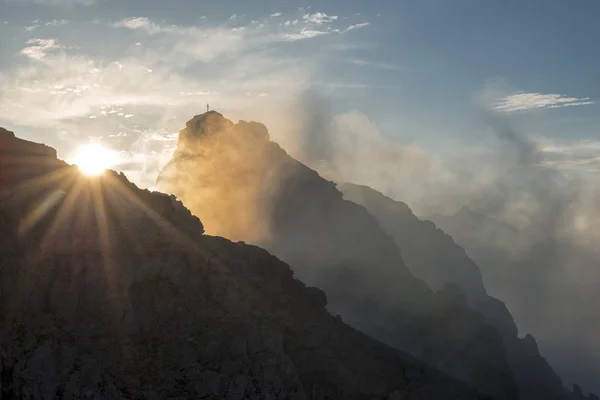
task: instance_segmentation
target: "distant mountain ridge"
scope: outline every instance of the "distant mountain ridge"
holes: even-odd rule
[[[479,313],[471,309],[462,290],[456,286],[447,286],[435,293],[422,281],[414,277],[405,265],[397,245],[381,228],[378,221],[363,207],[345,200],[332,182],[324,180],[314,171],[292,158],[275,143],[271,142],[266,127],[260,123],[239,121],[236,125],[215,111],[193,117],[180,132],[176,153],[157,178],[157,186],[163,191],[175,194],[196,215],[200,217],[209,233],[246,241],[264,247],[289,264],[300,279],[325,291],[329,300],[328,310],[360,330],[469,382],[484,392],[501,399],[518,399],[518,391],[508,364],[501,338]]]
[[[99,177],[88,178],[56,158],[54,150],[16,138],[11,132],[0,130],[0,384],[0,399],[160,399],[191,398],[236,400],[247,399],[427,399],[488,400],[466,384],[436,370],[353,329],[325,311],[326,298],[323,292],[297,281],[287,265],[260,248],[204,235],[204,225],[173,196],[139,189],[123,175],[110,171]]]
[[[468,213],[458,213],[453,216],[437,216],[427,217],[442,229],[452,235],[460,245],[464,247],[481,268],[486,277],[486,285],[491,292],[504,299],[514,310],[515,319],[532,331],[551,353],[546,355],[557,360],[556,367],[563,374],[567,373],[570,382],[579,379],[588,386],[598,389],[598,377],[600,373],[599,344],[597,339],[600,329],[594,304],[600,303],[600,275],[597,267],[600,262],[600,253],[564,237],[556,236],[553,230],[537,235],[543,228],[533,227],[534,231],[507,231],[506,225],[487,217],[480,211],[472,211]],[[551,213],[555,219],[561,218]]]
[[[572,396],[563,386],[561,380],[544,358],[540,355],[535,339],[529,334],[523,339],[519,339],[517,327],[504,303],[488,295],[483,283],[481,273],[478,267],[468,256],[463,248],[455,244],[454,240],[428,220],[419,220],[405,203],[391,199],[365,185],[342,184],[338,187],[344,193],[344,197],[366,207],[380,222],[382,226],[394,239],[400,248],[410,270],[418,277],[424,280],[434,288],[450,283],[456,284],[464,290],[469,300],[470,305],[481,313],[489,324],[495,327],[502,335],[510,364],[519,387],[522,399],[568,399]],[[465,207],[457,213],[457,218],[466,218],[471,222],[463,225],[465,231],[478,227],[482,228],[472,233],[481,237],[494,233],[501,234],[510,233],[514,235],[517,230],[474,212]]]

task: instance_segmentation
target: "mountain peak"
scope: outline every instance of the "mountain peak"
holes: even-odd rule
[[[186,128],[180,131],[178,140],[177,151],[186,153],[191,152],[197,152],[200,139],[207,137],[218,137],[231,143],[237,142],[241,140],[259,141],[264,143],[269,141],[269,134],[266,126],[261,123],[250,121],[241,121],[235,123],[225,117],[221,113],[214,111],[209,111],[202,114],[196,115],[186,123]],[[250,145],[253,143],[246,143]]]
[[[13,132],[6,129],[2,127],[0,127],[0,138],[14,138],[15,136]]]
[[[5,189],[20,180],[36,175],[48,168],[62,163],[57,157],[56,150],[48,146],[17,138],[14,133],[4,128],[0,128],[0,189]]]
[[[217,132],[229,130],[234,125],[233,122],[227,119],[221,114],[215,111],[208,111],[208,112],[195,116],[186,123],[186,128],[179,132],[178,150],[184,149],[188,146],[192,145],[197,138],[214,134]]]
[[[213,121],[222,120],[231,122],[220,113],[216,111],[212,110],[195,116],[186,123],[186,127],[194,126],[195,124],[208,122]]]
[[[466,216],[470,217],[481,218],[482,216],[481,214],[477,213],[467,206],[464,206],[454,215],[458,217],[461,216]]]

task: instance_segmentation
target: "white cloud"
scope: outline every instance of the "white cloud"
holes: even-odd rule
[[[120,21],[114,24],[115,27],[124,27],[130,29],[143,29],[147,31],[152,34],[152,33],[156,33],[154,29],[159,29],[155,25],[151,23],[149,19],[145,17],[130,17],[132,18],[127,18]]]
[[[594,140],[545,140],[537,147],[542,159],[541,164],[548,167],[564,170],[576,170],[592,172],[600,172],[600,141]]]
[[[25,26],[25,30],[29,32],[33,31],[41,26],[59,26],[68,24],[70,21],[65,19],[57,20],[58,19],[54,19],[52,20],[42,24],[37,20],[33,21],[32,25],[28,26]]]
[[[65,25],[69,23],[70,21],[66,19],[56,20],[58,19],[54,19],[51,21],[49,21],[44,24],[46,26],[56,26]]]
[[[309,14],[305,14],[302,19],[306,21],[306,22],[315,24],[319,25],[327,23],[329,23],[338,19],[338,16],[330,16],[324,13],[320,12],[315,12],[317,13]]]
[[[502,112],[513,112],[539,109],[558,108],[573,106],[587,105],[596,104],[588,97],[584,98],[570,97],[558,94],[529,93],[519,92],[501,98],[494,103],[492,107],[494,110]]]
[[[95,0],[6,0],[11,3],[22,4],[34,4],[46,6],[63,7],[70,8],[74,6],[89,6],[95,3]]]
[[[279,17],[283,14],[281,12],[278,12],[271,14],[270,17]]]
[[[351,59],[353,60],[349,60],[349,63],[360,66],[371,67],[379,69],[390,70],[400,71],[402,68],[396,65],[387,63],[381,63],[370,61],[359,59]]]
[[[166,35],[172,46],[155,46],[163,43],[163,37],[156,42],[148,39],[148,50],[134,58],[126,55],[111,59],[61,52],[67,47],[52,39],[30,39],[21,53],[32,61],[28,64],[15,65],[13,70],[3,71],[0,75],[0,118],[18,125],[41,127],[52,126],[83,118],[88,122],[137,115],[136,120],[147,110],[161,114],[177,109],[186,117],[203,108],[206,102],[226,104],[230,107],[241,107],[239,94],[248,92],[257,93],[294,93],[303,85],[311,71],[311,62],[284,59],[266,54],[246,33],[233,33],[227,29],[202,31],[186,27],[182,38],[178,29]],[[236,62],[213,66],[209,65],[199,74],[183,76],[175,72],[179,67],[188,65],[191,60],[205,60],[208,64],[224,51],[217,46],[230,40],[231,44],[228,48]],[[205,33],[221,39],[212,48],[203,38]],[[151,27],[151,23],[135,23],[131,26]],[[101,108],[110,104],[113,108]]]
[[[198,91],[196,92],[180,92],[180,95],[183,96],[204,96],[217,95],[219,94],[215,92],[203,91]]]
[[[337,16],[329,16],[323,13],[318,12],[304,15],[303,20],[305,26],[301,27],[299,20],[290,20],[276,26],[271,25],[268,21],[255,21],[249,25],[232,27],[224,25],[220,26],[189,26],[160,24],[143,17],[126,18],[113,24],[114,27],[142,31],[151,36],[159,36],[163,46],[176,49],[180,53],[196,61],[209,62],[220,57],[237,53],[249,45],[255,47],[263,45],[275,40],[292,42],[335,33],[342,33],[362,26],[362,24],[341,30],[330,25],[326,27],[322,25],[337,20]]]
[[[129,169],[138,173],[140,182],[155,172],[160,165],[150,162],[153,152],[168,157],[173,145],[172,140],[161,140],[178,131],[191,116],[203,111],[206,104],[233,117],[260,118],[267,123],[276,118],[277,110],[286,109],[289,101],[312,84],[311,76],[322,56],[301,57],[295,53],[279,50],[295,41],[334,33],[343,34],[333,23],[307,26],[305,19],[282,26],[281,21],[273,20],[267,15],[264,20],[242,26],[229,22],[214,26],[205,20],[196,25],[175,25],[154,21],[144,17],[128,18],[110,25],[120,30],[118,40],[131,45],[118,53],[97,51],[87,55],[84,48],[76,48],[70,43],[51,38],[37,38],[28,40],[21,51],[21,61],[0,70],[0,120],[16,127],[58,133],[50,136],[48,144],[57,147],[60,156],[90,136],[113,142],[113,148],[147,156],[142,158],[144,169],[138,172],[138,163]],[[57,26],[67,24],[66,19],[38,23],[43,26]],[[107,27],[98,21],[92,29],[99,30]]]
[[[282,40],[287,41],[294,41],[313,38],[320,36],[325,35],[332,33],[332,31],[322,31],[305,29],[297,33],[292,33],[282,34],[278,37]]]
[[[224,26],[218,27],[207,27],[172,25],[164,25],[156,23],[144,17],[126,18],[112,25],[116,27],[142,31],[154,38],[154,47],[164,47],[172,50],[177,54],[170,54],[170,56],[176,55],[176,58],[168,61],[176,61],[183,64],[199,61],[207,63],[224,56],[236,54],[246,45],[252,36],[256,36],[258,28],[249,29],[245,27],[238,27],[232,28]]]
[[[350,26],[346,28],[346,31],[350,31],[356,29],[360,29],[366,27],[370,25],[370,23],[366,22],[362,23],[356,24]]]
[[[38,38],[34,39],[30,39],[25,43],[31,45],[22,49],[20,53],[30,58],[38,60],[44,59],[46,56],[59,50],[66,49],[66,47],[58,44],[55,39],[41,39]]]

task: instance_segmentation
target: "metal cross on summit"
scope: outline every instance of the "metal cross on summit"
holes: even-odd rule
[[[207,107],[207,112],[209,112],[209,105],[207,102],[206,109]]]

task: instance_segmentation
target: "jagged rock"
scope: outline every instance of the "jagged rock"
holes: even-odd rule
[[[555,232],[551,229],[543,230],[544,222],[537,221],[531,224],[533,232],[519,230],[469,207],[465,207],[452,216],[437,216],[428,217],[439,227],[450,234],[463,247],[482,269],[489,291],[504,299],[524,331],[533,332],[556,370],[566,381],[579,381],[589,389],[599,388],[600,363],[597,355],[600,350],[599,342],[595,339],[600,331],[595,308],[590,305],[600,302],[597,267],[600,257],[600,253],[588,247],[579,245],[564,238],[556,238],[552,236]],[[560,386],[559,378],[549,365],[543,367],[545,371],[532,376],[525,354],[535,357],[538,352],[536,344],[528,342],[515,345],[515,354],[518,358],[525,376],[531,376],[530,392],[538,392],[543,385],[533,383],[535,377],[548,377],[555,375],[554,384],[548,386]],[[544,187],[550,182],[556,183],[555,178],[544,180],[545,170],[530,176],[525,176],[520,184],[537,186],[538,200],[546,196]],[[558,217],[555,211],[543,209],[551,206],[557,195],[553,194],[542,208],[535,207],[540,214],[536,218],[548,215],[553,219]],[[506,193],[502,193],[501,197],[509,196],[511,185],[506,185]],[[533,362],[540,367],[547,363],[543,359]],[[527,192],[516,192],[515,197]],[[550,185],[546,190],[556,190]],[[585,320],[585,329],[580,328]]]
[[[438,371],[347,326],[325,310],[325,294],[294,279],[291,268],[261,248],[203,235],[202,223],[171,196],[141,190],[113,171],[96,178],[82,177],[76,168],[52,162],[44,174],[29,180],[12,179],[15,189],[0,201],[0,397],[8,399],[217,399],[485,399],[471,387]],[[54,199],[24,230],[22,225],[48,198]],[[34,190],[23,189],[40,179]],[[46,181],[47,175],[59,177]]]
[[[16,138],[13,132],[0,127],[0,157],[4,160],[0,164],[0,192],[9,190],[15,182],[19,182],[34,176],[43,175],[47,168],[51,168],[56,164],[62,163],[57,158],[56,150],[45,145],[31,142]]]
[[[559,377],[545,359],[541,356],[535,339],[528,333],[523,339],[519,339],[517,326],[504,303],[488,295],[478,267],[467,255],[464,249],[456,244],[452,238],[429,221],[423,221],[416,217],[405,203],[393,200],[366,186],[347,184],[339,185],[346,198],[364,206],[374,215],[399,246],[410,270],[435,288],[446,284],[458,285],[463,289],[472,307],[479,311],[490,325],[494,326],[502,336],[510,365],[519,387],[522,400],[567,399],[568,395]],[[464,229],[481,227],[479,234],[497,239],[500,234],[507,240],[513,232],[508,226],[495,233],[493,229],[483,229],[491,223],[484,216],[476,214],[467,208],[459,210],[460,218],[470,222]]]
[[[485,321],[464,302],[447,302],[434,295],[424,282],[414,277],[406,267],[396,244],[380,227],[378,221],[361,206],[344,200],[333,182],[325,181],[314,171],[289,156],[277,144],[270,141],[266,127],[262,124],[242,122],[234,124],[215,111],[194,117],[180,133],[176,152],[158,177],[157,184],[163,191],[175,194],[193,213],[201,218],[208,233],[263,246],[289,264],[300,279],[323,290],[327,294],[329,312],[342,316],[347,323],[395,347],[406,351],[475,385],[481,390],[500,399],[517,399],[518,393],[502,347],[501,339]]]

